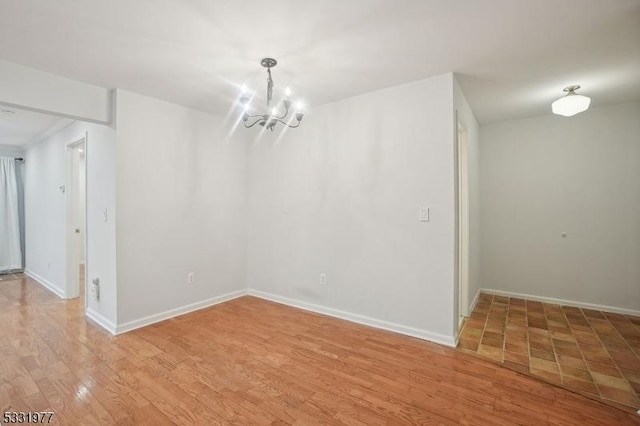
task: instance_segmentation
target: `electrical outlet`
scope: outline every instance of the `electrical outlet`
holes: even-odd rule
[[[427,207],[422,207],[419,212],[419,221],[422,222],[429,222],[430,216],[429,208]]]
[[[100,297],[100,282],[99,278],[94,278],[92,282],[91,289],[91,298],[94,300],[98,301]]]
[[[327,278],[325,273],[321,273],[320,276],[320,285],[322,286],[326,286],[327,282]]]
[[[187,283],[190,284],[194,284],[195,282],[195,273],[193,272],[191,272],[187,274]]]

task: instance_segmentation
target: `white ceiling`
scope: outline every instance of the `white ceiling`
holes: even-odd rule
[[[562,95],[562,88],[570,84],[582,84],[581,93],[592,97],[592,107],[640,99],[640,0],[303,0],[237,1],[207,0],[177,1],[138,0],[84,1],[0,0],[0,58],[101,86],[122,88],[225,116],[234,103],[241,83],[263,91],[265,74],[258,61],[264,56],[273,56],[281,63],[272,71],[277,89],[289,84],[312,106],[454,70],[480,122],[549,114],[551,101]]]
[[[71,120],[44,114],[0,106],[0,145],[7,147],[16,147],[21,149],[33,142],[38,142],[62,127]]]

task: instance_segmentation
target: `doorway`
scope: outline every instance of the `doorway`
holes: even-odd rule
[[[67,213],[66,252],[67,286],[66,293],[68,299],[83,297],[86,309],[86,188],[86,138],[82,138],[67,145],[66,150],[66,207]]]
[[[465,318],[469,316],[469,303],[468,299],[469,291],[469,193],[468,170],[468,136],[467,131],[459,121],[457,127],[457,165],[458,223],[458,282],[459,286],[458,291],[458,325],[460,326]]]

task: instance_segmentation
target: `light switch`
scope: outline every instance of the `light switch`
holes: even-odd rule
[[[429,208],[427,207],[423,207],[422,209],[421,207],[419,214],[419,218],[420,222],[429,222]]]
[[[103,218],[104,222],[107,222],[108,218],[108,210],[105,208],[103,212]]]

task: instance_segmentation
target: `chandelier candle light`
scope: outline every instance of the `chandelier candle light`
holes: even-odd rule
[[[293,125],[286,121],[291,105],[290,96],[291,92],[288,86],[285,90],[285,99],[281,102],[284,109],[280,114],[276,107],[271,106],[273,95],[274,83],[271,74],[271,69],[277,65],[277,61],[272,58],[265,58],[261,60],[261,65],[267,69],[268,78],[267,79],[267,114],[250,115],[248,111],[250,104],[250,97],[247,95],[245,86],[243,86],[240,102],[244,108],[244,112],[242,118],[245,127],[250,128],[257,124],[273,131],[277,123],[293,128],[299,127],[301,121],[304,115],[301,111],[301,106],[298,102],[297,109],[295,116],[297,122]]]

